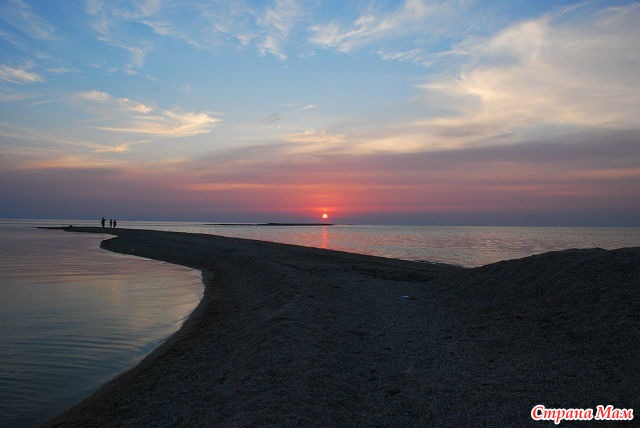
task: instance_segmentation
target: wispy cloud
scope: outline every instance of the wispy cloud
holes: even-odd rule
[[[132,120],[129,126],[121,127],[99,127],[97,128],[115,132],[143,134],[168,137],[188,137],[196,135],[209,133],[215,123],[219,122],[220,119],[214,118],[205,113],[196,113],[177,111],[161,110],[158,115],[141,117]]]
[[[54,38],[55,30],[53,25],[33,11],[30,5],[21,0],[6,0],[0,6],[0,18],[4,20],[17,29],[28,36],[35,39],[48,40]]]
[[[201,3],[196,2],[180,7],[174,7],[167,3],[155,13],[143,17],[139,17],[137,21],[151,29],[156,35],[177,40],[199,50],[210,52],[219,52],[220,48],[225,45],[227,38],[236,38],[236,34],[241,33],[240,39],[246,44],[254,37],[254,33],[242,28],[241,23],[247,19],[247,12],[238,2],[229,3],[227,7],[218,7],[212,3]],[[189,24],[187,29],[182,20],[187,20]]]
[[[281,137],[281,140],[286,142],[306,144],[321,144],[321,145],[341,143],[345,141],[345,135],[343,134],[329,133],[324,130],[317,131],[313,130],[308,130],[301,133],[288,134]]]
[[[431,81],[421,86],[425,93],[425,101],[434,105],[448,105],[451,111],[414,123],[417,129],[423,129],[431,139],[453,132],[462,137],[459,142],[488,141],[501,134],[531,132],[546,126],[581,127],[640,127],[640,121],[637,108],[640,97],[640,76],[637,72],[640,47],[637,42],[640,37],[640,5],[635,4],[625,7],[608,8],[586,17],[563,16],[559,19],[543,18],[515,24],[492,36],[466,45],[466,64],[457,76]]]
[[[98,102],[105,102],[111,100],[112,98],[110,95],[104,92],[95,90],[96,91],[83,92],[75,95],[76,98],[82,100]]]
[[[150,143],[152,139],[128,139],[121,142],[116,141],[112,138],[108,138],[101,142],[99,137],[93,133],[90,138],[84,139],[68,134],[65,130],[44,132],[36,129],[0,122],[0,143],[3,147],[3,153],[10,155],[13,160],[12,167],[17,169],[84,168],[92,166],[118,165],[122,167],[129,164],[128,160],[122,157],[104,156],[111,154],[115,155],[129,152],[135,146]]]
[[[61,74],[73,73],[77,73],[81,70],[75,68],[65,67],[54,67],[50,68],[47,68],[46,71],[50,73]]]
[[[145,144],[151,142],[152,140],[147,139],[145,140],[131,141],[119,144],[114,146],[110,146],[102,145],[95,148],[95,153],[119,153],[128,152],[131,148],[131,146],[139,144]]]
[[[633,218],[639,207],[635,189],[640,175],[640,149],[637,131],[603,131],[596,134],[568,134],[558,140],[542,142],[529,141],[506,147],[500,145],[417,153],[311,157],[300,154],[271,158],[267,156],[272,148],[235,149],[183,161],[115,163],[107,159],[65,154],[55,158],[34,159],[24,164],[17,173],[15,165],[0,169],[1,178],[0,184],[13,183],[18,176],[22,192],[8,192],[23,195],[40,194],[46,182],[44,197],[60,198],[64,195],[95,195],[96,186],[106,186],[100,197],[122,201],[121,184],[129,190],[124,197],[130,211],[152,217],[159,214],[202,217],[232,215],[242,210],[250,212],[247,221],[256,221],[256,217],[280,210],[315,215],[318,206],[331,207],[343,218],[349,215],[398,215],[407,214],[407,218],[428,219],[437,212],[446,216],[439,221],[475,222],[484,213],[494,213],[480,221],[495,219],[518,221],[540,215],[552,220],[562,214],[564,222],[571,222],[578,211],[593,212],[613,203],[618,220],[637,223]],[[132,195],[152,195],[142,201]],[[85,207],[91,199],[79,198]],[[309,140],[321,138],[309,132]],[[301,135],[291,137],[299,141],[307,137]],[[608,141],[607,147],[602,147],[601,140]]]
[[[162,3],[160,1],[152,0],[131,3],[107,2],[100,0],[86,0],[85,11],[89,18],[90,25],[98,39],[113,46],[124,50],[129,55],[129,62],[122,67],[126,74],[137,74],[139,69],[143,66],[147,55],[154,47],[154,43],[150,39],[142,37],[135,29],[135,23],[143,21],[159,11]]]
[[[424,34],[426,28],[431,33],[439,32],[442,24],[438,24],[437,20],[450,16],[454,11],[458,13],[464,8],[466,2],[456,1],[440,1],[406,0],[391,10],[376,10],[374,6],[370,6],[353,21],[346,23],[335,20],[322,24],[315,25],[310,28],[311,32],[310,42],[321,47],[330,48],[346,53],[362,47],[377,44],[384,40],[393,39],[413,34]],[[395,54],[387,53],[386,58],[393,58]]]
[[[287,38],[292,28],[299,20],[303,8],[294,0],[277,0],[274,6],[266,9],[263,16],[257,21],[261,29],[261,39],[258,43],[258,48],[262,54],[270,54],[282,60],[287,59],[287,55],[284,52],[281,45]]]
[[[88,103],[99,114],[98,123],[94,128],[113,132],[168,137],[188,137],[196,135],[209,133],[212,129],[221,119],[205,112],[188,112],[177,108],[169,109],[163,109],[148,105],[126,98],[114,97],[107,93],[99,91],[90,91],[76,94],[75,98]]]
[[[275,140],[265,145],[250,148],[243,152],[249,158],[253,158],[255,152],[259,158],[266,160],[276,160],[280,158],[289,158],[292,156],[310,156],[314,157],[331,156],[342,154],[349,153],[350,149],[346,143],[347,139],[347,135],[339,133],[330,132],[323,129],[318,130],[311,129],[301,132],[294,132],[284,133],[275,137]]]
[[[273,206],[275,200],[282,205],[312,207],[321,204],[339,207],[340,211],[363,212],[370,210],[396,212],[408,211],[467,213],[467,220],[479,212],[502,211],[510,213],[517,211],[533,213],[546,210],[570,210],[576,206],[591,207],[615,200],[617,205],[630,208],[637,206],[630,183],[640,179],[638,131],[603,131],[599,133],[568,133],[559,138],[543,142],[528,141],[506,147],[499,145],[460,148],[435,152],[344,154],[334,157],[329,149],[324,156],[308,156],[305,151],[291,152],[291,146],[253,148],[249,150],[231,150],[225,154],[217,154],[186,162],[179,167],[183,190],[207,192],[231,206],[253,210]],[[303,146],[341,141],[342,137],[326,133],[310,131],[282,138]],[[601,140],[608,141],[607,148],[602,147]]]
[[[15,167],[22,168],[36,168],[47,164],[56,165],[63,163],[67,166],[71,166],[71,159],[83,159],[85,163],[77,163],[77,168],[93,162],[91,153],[117,153],[127,151],[132,144],[142,144],[151,140],[131,141],[121,145],[113,146],[98,143],[92,140],[85,140],[60,136],[55,132],[43,132],[36,129],[32,129],[7,123],[0,122],[0,143],[5,153],[10,153],[15,160]]]
[[[125,35],[134,30],[129,24],[142,24],[152,30],[156,35],[175,39],[201,50],[217,53],[224,48],[242,48],[253,46],[260,55],[270,55],[282,60],[289,58],[285,48],[291,39],[293,29],[297,27],[304,28],[307,4],[305,8],[295,0],[280,0],[267,4],[249,4],[242,2],[219,3],[204,1],[195,1],[187,4],[174,2],[148,1],[141,4],[124,2],[120,3],[105,2],[98,0],[88,0],[85,9],[91,20],[91,24],[99,39],[128,51],[132,57],[131,68],[140,67],[146,55],[156,45],[148,38],[145,43],[133,45]],[[140,42],[140,31],[135,33]]]
[[[409,62],[419,64],[429,64],[429,57],[427,53],[422,49],[417,48],[405,51],[398,51],[394,52],[381,50],[377,52],[381,59],[388,61],[392,61]]]
[[[19,92],[14,92],[6,91],[0,88],[0,102],[15,102],[27,100],[36,98],[39,96],[31,93]]]
[[[16,68],[5,65],[1,65],[0,68],[0,80],[12,83],[26,84],[42,82],[44,79],[39,74],[29,71],[28,68]]]

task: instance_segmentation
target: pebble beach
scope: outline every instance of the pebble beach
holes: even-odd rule
[[[201,270],[205,289],[203,300],[180,329],[138,365],[112,380],[93,395],[46,423],[47,427],[161,426],[544,426],[530,417],[533,407],[591,408],[608,404],[627,409],[637,407],[640,394],[640,297],[640,248],[572,250],[554,252],[467,269],[443,264],[414,262],[260,241],[196,234],[144,230],[73,227],[66,231],[114,234],[100,245],[107,250],[165,261]],[[598,421],[581,421],[579,426],[590,426]]]

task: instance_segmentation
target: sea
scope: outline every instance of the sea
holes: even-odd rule
[[[112,236],[68,233],[57,230],[40,230],[32,226],[41,222],[21,222],[0,220],[0,427],[32,427],[37,426],[94,392],[100,385],[136,364],[178,329],[200,301],[203,293],[203,285],[199,271],[148,259],[116,254],[99,248],[100,241]]]
[[[79,234],[36,228],[40,226],[99,226],[98,220],[28,220],[0,219],[0,427],[31,427],[36,426],[87,396],[108,380],[137,363],[179,328],[201,299],[204,290],[199,271],[144,258],[112,253],[99,248],[100,241],[112,237],[106,234]],[[436,262],[475,267],[499,261],[570,248],[614,248],[640,246],[640,228],[591,228],[340,225],[297,226],[188,222],[149,222],[118,220],[118,227],[201,233],[261,240],[345,251],[424,262]]]

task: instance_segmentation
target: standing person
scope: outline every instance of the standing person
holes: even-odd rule
[[[110,225],[110,228],[114,227],[113,226],[113,219],[111,219],[109,220],[110,224],[109,222]]]
[[[101,221],[101,225],[103,229],[105,226],[105,221],[106,221],[104,217],[102,217]]]
[[[116,220],[116,219],[113,219],[113,228],[116,228],[116,223],[117,225]]]

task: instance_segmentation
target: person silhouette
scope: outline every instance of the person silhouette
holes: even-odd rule
[[[116,228],[116,223],[117,225],[116,219],[113,219],[113,228]]]
[[[109,219],[110,228],[114,227],[113,226],[113,219]]]
[[[101,225],[103,229],[105,226],[105,221],[106,221],[104,217],[102,217],[101,221]]]

